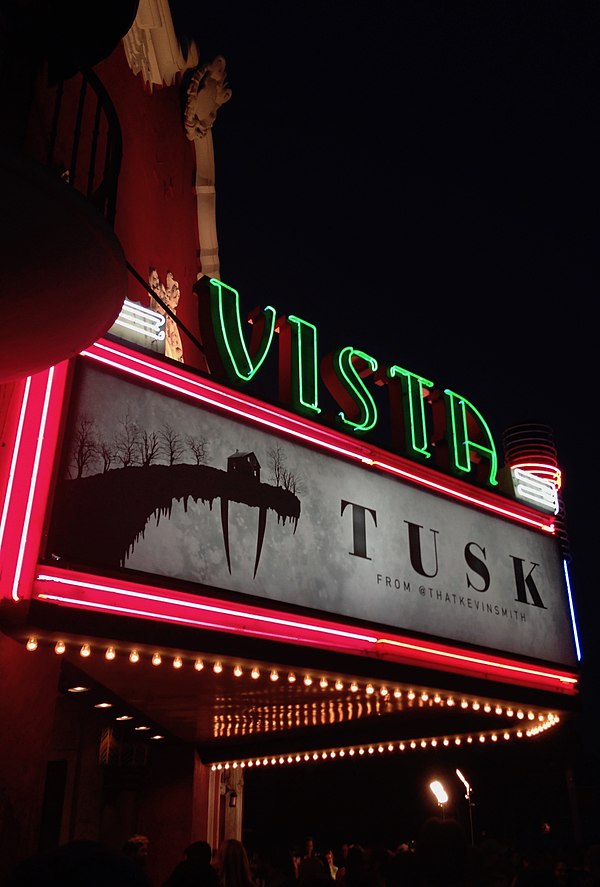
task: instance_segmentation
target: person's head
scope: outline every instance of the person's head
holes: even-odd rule
[[[326,861],[330,866],[334,864],[334,858],[332,850],[326,850],[324,854],[324,857]]]
[[[305,856],[312,856],[314,853],[314,842],[312,836],[307,836],[305,840],[305,845],[304,852]]]
[[[211,863],[212,851],[210,844],[208,842],[200,840],[193,843],[186,848],[184,852],[186,858],[192,862],[196,862],[204,865],[208,865]]]
[[[123,848],[124,853],[142,864],[145,864],[148,856],[149,844],[148,836],[137,834],[130,837],[126,842]]]
[[[221,882],[226,887],[242,887],[252,884],[252,878],[249,860],[245,848],[239,840],[230,838],[223,841],[219,847],[217,855],[217,868]]]

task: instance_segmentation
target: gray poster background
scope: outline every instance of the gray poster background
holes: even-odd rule
[[[153,516],[124,566],[128,568],[259,596],[270,602],[305,606],[332,615],[347,616],[386,626],[574,666],[576,659],[560,550],[554,538],[319,452],[184,401],[86,366],[78,393],[77,416],[93,417],[96,433],[109,440],[125,416],[150,433],[168,424],[184,439],[189,434],[206,440],[206,464],[226,471],[228,457],[236,451],[253,451],[261,466],[261,482],[273,483],[273,453],[277,447],[280,463],[293,478],[302,509],[295,533],[293,522],[279,522],[273,510],[268,512],[263,548],[257,573],[253,579],[259,509],[229,502],[231,575],[227,567],[218,500],[212,504],[174,501],[170,516]],[[366,516],[367,558],[353,556],[352,508],[341,513],[342,499],[375,511],[378,524]],[[545,608],[517,601],[513,558],[523,559],[525,574],[536,564],[533,575]],[[410,565],[407,521],[421,526],[424,571],[435,571],[432,529],[437,531],[437,574],[430,578],[421,575]],[[484,594],[467,586],[467,573],[479,589],[482,581],[466,564],[464,551],[468,542],[483,548],[491,586]],[[178,461],[194,463],[191,452],[184,452]],[[98,473],[99,466],[89,465],[85,474]]]

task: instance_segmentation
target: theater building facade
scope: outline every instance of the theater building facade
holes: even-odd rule
[[[141,2],[111,49],[91,66],[53,76],[49,65],[37,75],[21,151],[5,155],[13,179],[38,207],[41,260],[15,224],[14,249],[20,257],[20,290],[38,291],[36,322],[4,355],[2,385],[0,648],[3,723],[0,763],[1,865],[77,837],[97,838],[117,847],[134,831],[150,834],[165,878],[188,842],[242,835],[244,776],[248,769],[303,766],[382,755],[443,754],[449,747],[537,742],[576,711],[580,660],[571,594],[558,462],[549,429],[532,425],[508,430],[499,446],[485,420],[485,405],[473,404],[446,379],[441,384],[344,343],[321,354],[318,319],[260,304],[249,313],[240,307],[246,296],[219,276],[211,129],[231,95],[222,57],[201,65],[195,45],[181,51],[167,4]]]

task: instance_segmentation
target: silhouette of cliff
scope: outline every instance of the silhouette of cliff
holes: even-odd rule
[[[152,516],[169,519],[174,500],[182,501],[186,512],[189,499],[212,507],[215,499],[221,499],[221,520],[228,565],[231,572],[227,519],[229,500],[257,508],[259,513],[255,574],[258,567],[268,509],[276,512],[278,523],[293,522],[295,533],[302,505],[296,495],[285,489],[205,465],[177,464],[126,467],[80,478],[63,480],[58,484],[54,504],[54,518],[50,533],[49,551],[62,560],[76,564],[112,568],[123,567],[126,559],[144,533],[146,525]]]

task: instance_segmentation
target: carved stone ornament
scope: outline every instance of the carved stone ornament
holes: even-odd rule
[[[184,127],[189,140],[201,139],[205,137],[214,123],[218,109],[231,98],[232,92],[227,83],[225,68],[226,63],[224,58],[219,56],[207,65],[198,68],[193,75],[187,90],[187,99],[184,116]]]
[[[137,14],[133,26],[123,39],[123,44],[128,64],[134,74],[141,74],[147,87],[151,92],[154,86],[169,86],[174,84],[184,71],[194,69],[198,64],[199,58],[198,49],[193,41],[189,46],[187,52],[183,53],[175,30],[168,0],[140,0]]]

